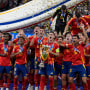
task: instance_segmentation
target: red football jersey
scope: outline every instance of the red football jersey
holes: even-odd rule
[[[88,23],[90,26],[90,15],[85,15],[83,16],[82,16]]]
[[[82,22],[85,26],[86,28],[88,25],[87,21],[83,18],[81,17],[79,21],[77,21],[76,17],[74,17],[70,20],[69,20],[67,24],[70,26],[71,26],[70,33],[71,31],[72,35],[79,34],[77,33],[82,32],[82,28],[81,30],[79,26]],[[79,24],[79,25],[78,26],[78,24]]]
[[[58,52],[59,52],[59,45],[56,43],[51,42],[53,43],[48,43],[49,48],[50,46],[51,51],[55,53]],[[55,62],[55,58],[57,57],[53,56],[55,55],[49,54],[48,60],[48,64],[54,65],[52,64]]]
[[[27,45],[25,45],[23,50],[21,54],[17,55],[16,56],[16,64],[20,64],[20,65],[28,63],[27,62]],[[19,51],[21,50],[19,46],[19,45],[15,45],[17,46],[14,46],[13,53],[21,52]]]
[[[90,66],[90,57],[85,57],[85,64],[86,66]],[[85,46],[85,54],[90,54],[90,44],[87,46]]]
[[[6,51],[7,56],[5,57],[0,56],[0,65],[3,66],[11,66],[11,63],[10,56],[13,49],[13,46],[8,46],[7,53]],[[0,54],[4,54],[4,50],[3,43],[0,43]],[[7,45],[5,45],[5,50],[7,47]]]
[[[48,39],[47,37],[43,37],[42,41],[41,42],[40,44],[38,40],[41,40],[41,38],[36,37],[34,41],[35,51],[35,58],[38,57],[40,57],[40,47],[42,47],[42,45],[46,43]]]
[[[62,65],[63,60],[64,56],[63,51],[63,47],[59,47],[59,57],[57,57],[56,56],[55,61],[58,65]]]
[[[84,46],[83,48],[82,44],[79,45],[75,47],[74,46],[74,51],[72,61],[72,65],[77,65],[84,64],[85,63],[84,50]]]
[[[17,38],[13,40],[13,43],[17,45],[18,43],[18,38]],[[28,41],[26,40],[23,42],[26,43]]]
[[[65,47],[63,51],[64,56],[63,61],[67,61],[68,62],[72,61],[72,57],[73,53],[72,53],[74,49],[73,48],[73,44],[72,43],[70,44],[66,44],[65,42],[62,43],[66,46],[67,45],[69,47],[67,48]]]
[[[0,40],[0,43],[4,42],[4,39],[2,37]]]

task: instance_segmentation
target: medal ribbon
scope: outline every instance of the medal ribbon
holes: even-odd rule
[[[23,52],[24,46],[24,44],[22,48],[19,43],[19,47],[21,51],[22,52]]]
[[[64,14],[62,10],[61,12],[61,16],[65,17],[65,12]]]
[[[40,41],[40,39],[38,39],[38,44],[42,44],[41,43],[44,37],[42,37]]]
[[[50,48],[51,52],[54,46],[54,41],[51,48],[51,45]],[[49,46],[49,43],[48,44]]]
[[[5,49],[5,44],[3,43],[4,52],[7,52],[8,48],[8,44],[6,48]]]
[[[80,25],[77,19],[76,20],[78,27]],[[81,23],[82,25],[82,20]]]
[[[90,43],[88,43],[84,48],[86,49],[89,45]]]
[[[74,50],[80,53],[80,51],[76,48],[74,46]]]

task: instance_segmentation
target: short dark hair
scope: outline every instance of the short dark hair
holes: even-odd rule
[[[78,35],[79,33],[83,35],[81,36],[84,36],[83,32],[79,32]]]
[[[81,16],[81,13],[79,12],[75,12],[75,16],[78,18],[82,17]]]
[[[71,32],[67,32],[65,35],[65,37],[69,34],[72,36]]]
[[[51,33],[53,33],[55,37],[55,35],[53,31],[52,31],[48,32]]]
[[[4,32],[3,35],[8,35],[9,37],[9,42],[12,38],[12,35],[10,33]]]
[[[80,39],[78,35],[73,35],[73,37],[78,37],[76,38]]]
[[[61,36],[56,37],[59,38],[57,39],[62,38],[63,41],[63,37]]]
[[[61,8],[62,10],[66,10],[66,5],[62,5]]]
[[[18,40],[21,38],[24,40],[25,40],[25,37],[24,36],[20,36],[19,35]]]

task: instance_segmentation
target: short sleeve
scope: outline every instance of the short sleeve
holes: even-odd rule
[[[67,25],[71,25],[74,20],[74,18],[71,18],[67,23]]]

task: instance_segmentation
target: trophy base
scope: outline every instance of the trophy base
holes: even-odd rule
[[[44,68],[44,63],[40,63],[39,66],[39,67]]]

